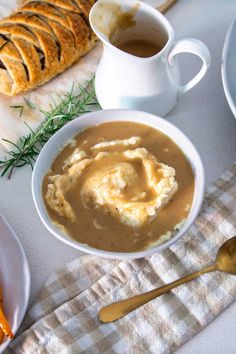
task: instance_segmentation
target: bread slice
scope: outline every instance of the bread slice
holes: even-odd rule
[[[96,37],[89,25],[88,17],[90,9],[93,4],[94,0],[38,0],[36,1],[27,1],[18,9],[8,17],[0,20],[0,93],[11,96],[23,93],[29,91],[46,82],[70,66],[93,48],[96,42]]]

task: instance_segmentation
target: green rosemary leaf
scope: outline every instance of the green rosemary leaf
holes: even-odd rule
[[[21,151],[19,146],[13,142],[7,139],[5,139],[3,138],[2,140],[12,145],[20,152]]]
[[[30,125],[26,122],[24,120],[24,123],[32,134],[34,134],[34,132]]]
[[[4,166],[3,164],[3,167],[6,166],[3,170],[3,173],[2,171],[1,176],[2,178],[13,165],[14,164],[14,160],[9,160],[9,162],[8,160]]]
[[[25,97],[24,96],[24,100],[28,107],[32,109],[36,109],[37,108],[35,104],[31,101]]]
[[[16,151],[8,151],[5,153],[13,157],[14,157],[16,153],[14,152]]]
[[[20,115],[19,115],[21,118],[24,108],[24,106],[22,105],[11,105],[10,108],[19,109],[20,111]]]
[[[27,163],[28,165],[28,162],[24,160],[22,160],[22,162],[16,165],[15,164],[15,168],[19,168],[25,166]]]

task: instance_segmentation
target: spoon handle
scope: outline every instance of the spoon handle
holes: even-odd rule
[[[166,0],[164,3],[157,7],[158,10],[163,13],[167,11],[170,7],[174,5],[174,3],[178,0]]]
[[[188,275],[171,283],[142,294],[111,304],[102,308],[99,313],[99,318],[101,322],[106,323],[114,321],[120,318],[144,304],[157,297],[163,294],[168,292],[174,288],[180,285],[196,278],[205,273],[207,273],[217,269],[215,264],[207,267],[201,270]]]

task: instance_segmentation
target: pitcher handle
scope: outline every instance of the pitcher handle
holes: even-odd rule
[[[184,53],[189,53],[197,55],[202,61],[202,66],[200,70],[193,79],[192,79],[186,84],[182,86],[181,85],[177,85],[180,97],[182,95],[192,88],[203,78],[207,71],[209,67],[211,62],[211,58],[210,53],[206,45],[202,42],[196,39],[191,38],[187,38],[185,39],[179,40],[173,47],[170,52],[168,56],[168,63],[172,66],[174,63],[174,58],[177,54]]]

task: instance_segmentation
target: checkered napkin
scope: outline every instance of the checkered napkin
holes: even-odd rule
[[[199,217],[188,233],[166,251],[155,254],[147,258],[131,261],[112,261],[100,259],[86,255],[76,259],[51,276],[36,299],[35,303],[28,313],[24,323],[25,330],[12,342],[9,352],[29,354],[34,353],[72,354],[83,353],[170,353],[198,332],[212,320],[236,298],[236,277],[216,271],[205,275],[187,284],[183,285],[160,297],[150,302],[121,319],[111,324],[101,324],[98,319],[98,310],[105,305],[166,284],[212,263],[219,247],[225,240],[236,234],[236,164],[231,168],[206,191],[205,200]]]

